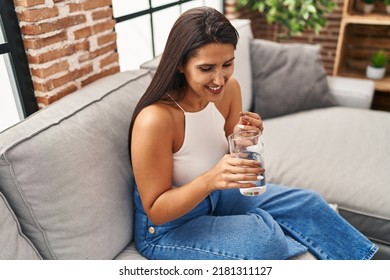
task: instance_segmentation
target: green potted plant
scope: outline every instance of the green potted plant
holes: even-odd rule
[[[374,7],[374,0],[364,0],[363,9],[364,13],[367,14],[371,13],[373,11]]]
[[[367,64],[366,72],[366,76],[371,79],[382,79],[385,75],[386,71],[386,67],[389,59],[388,54],[382,49],[377,51],[371,56],[370,64],[368,66]]]
[[[390,14],[390,0],[384,0],[384,2],[386,9],[387,13]]]
[[[276,23],[286,28],[286,36],[299,35],[307,29],[313,30],[318,34],[321,29],[325,26],[326,22],[325,14],[331,12],[335,6],[334,1],[330,0],[312,1],[314,0],[289,0],[285,1],[267,0],[236,0],[236,4],[238,9],[245,7],[250,10],[257,11],[265,15],[266,19],[269,24]]]

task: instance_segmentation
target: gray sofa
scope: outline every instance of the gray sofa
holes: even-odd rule
[[[0,259],[144,259],[136,251],[132,242],[133,222],[133,203],[132,199],[133,179],[128,156],[128,130],[130,119],[136,103],[151,80],[157,60],[144,64],[143,69],[119,73],[102,79],[60,100],[12,127],[0,133]],[[266,116],[264,121],[265,153],[268,181],[286,185],[312,189],[321,193],[329,203],[337,204],[340,213],[380,247],[380,251],[374,258],[390,259],[390,173],[389,144],[390,136],[390,113],[369,110],[373,89],[372,82],[360,80],[324,77],[330,95],[318,104],[312,100],[297,107],[292,105],[298,98],[289,101],[286,110],[294,110],[288,113],[280,112],[279,116]],[[244,109],[264,110],[265,104],[261,104],[261,88],[267,88],[266,83],[255,85],[260,80],[266,81],[270,77],[256,72],[255,43],[266,44],[270,42],[252,40],[249,20],[234,21],[242,38],[236,52],[236,75],[242,85]],[[281,108],[289,96],[272,105]],[[331,106],[336,102],[344,106]],[[313,84],[323,83],[323,79]],[[315,90],[310,86],[307,91]],[[293,90],[290,83],[287,88]],[[265,65],[265,60],[258,65]]]

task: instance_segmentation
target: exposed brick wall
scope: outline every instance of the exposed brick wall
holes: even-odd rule
[[[39,108],[44,107],[66,95],[100,78],[120,71],[116,46],[116,34],[114,30],[115,22],[112,18],[111,0],[14,0],[15,7],[19,21],[33,81],[36,98]]]
[[[264,39],[280,42],[286,42],[290,43],[294,42],[314,44],[321,44],[321,53],[323,64],[327,73],[331,75],[333,70],[333,66],[335,59],[340,25],[342,14],[344,0],[335,0],[336,6],[332,13],[326,15],[327,21],[326,27],[317,35],[313,32],[307,31],[301,36],[295,36],[288,40],[283,40],[278,37],[280,31],[278,25],[270,25],[266,22],[265,17],[258,12],[243,10],[237,11],[235,4],[235,0],[225,0],[225,10],[228,18],[244,18],[251,19],[251,24],[254,37]]]

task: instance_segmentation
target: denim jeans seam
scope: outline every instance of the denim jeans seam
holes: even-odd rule
[[[370,260],[373,256],[379,249],[375,244],[373,244],[368,252],[364,257],[363,260]]]
[[[145,249],[149,246],[152,245],[148,240],[148,234],[147,230],[142,230],[143,235],[144,239],[143,237],[140,242],[135,242],[135,245],[138,252],[143,256],[147,258],[149,258],[143,253],[145,253]],[[142,228],[147,228],[147,224],[148,224],[146,220],[142,220]],[[142,247],[141,245],[142,243]]]
[[[158,244],[149,244],[150,246],[163,248],[164,249],[168,249],[166,248],[173,249],[183,250],[196,251],[201,252],[213,255],[221,256],[235,260],[239,260],[246,259],[243,257],[236,256],[238,257],[236,257],[232,255],[204,249],[194,247],[184,246],[172,245],[168,244],[164,245]]]
[[[211,254],[212,255],[221,256],[235,260],[241,260],[246,258],[243,256],[233,256],[233,254],[226,254],[214,251],[199,248],[186,246],[181,246],[174,244],[166,244],[164,245],[152,242],[157,239],[153,238],[149,238],[150,235],[147,230],[143,233],[145,234],[145,238],[143,240],[144,245],[148,247],[167,249],[171,249],[195,251]],[[146,220],[144,223],[148,229],[149,224]]]
[[[320,249],[316,248],[311,239],[303,235],[298,231],[294,228],[288,224],[279,219],[278,218],[278,223],[282,225],[287,228],[293,232],[298,236],[307,242],[311,245],[310,247],[312,251],[315,251],[321,255],[321,256],[327,258],[325,259],[330,259],[329,255]],[[299,243],[298,240],[297,242]],[[304,246],[307,247],[309,246]],[[303,243],[302,245],[304,245]]]

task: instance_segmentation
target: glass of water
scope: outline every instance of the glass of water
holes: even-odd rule
[[[247,131],[240,131],[232,134],[228,136],[230,154],[235,157],[240,158],[252,160],[259,162],[261,167],[264,168],[263,150],[263,144],[260,131],[251,130]],[[258,174],[258,180],[250,182],[256,185],[256,187],[246,188],[240,188],[241,194],[247,196],[254,196],[262,194],[266,191],[266,183],[265,174]]]

